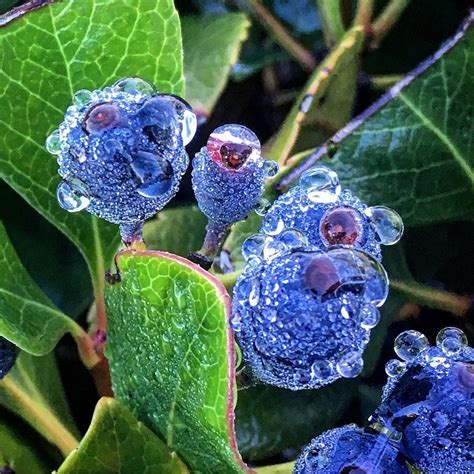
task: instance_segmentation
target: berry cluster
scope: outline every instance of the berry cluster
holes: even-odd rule
[[[264,382],[295,390],[320,387],[342,377],[356,377],[363,368],[362,354],[369,340],[370,331],[379,321],[378,307],[384,303],[388,292],[388,278],[381,264],[380,244],[392,244],[400,239],[403,229],[402,221],[396,212],[381,206],[367,207],[348,190],[342,191],[337,175],[326,167],[317,166],[303,175],[299,184],[277,200],[265,216],[260,233],[249,237],[241,249],[247,264],[234,289],[233,313],[231,323],[236,333],[245,359],[257,378]]]
[[[139,235],[143,221],[157,213],[176,193],[182,176],[187,168],[188,160],[184,147],[192,138],[196,130],[196,118],[189,105],[181,98],[168,94],[158,94],[151,84],[139,78],[126,78],[117,82],[111,87],[93,91],[81,90],[74,95],[73,105],[68,108],[62,123],[47,139],[46,147],[49,152],[56,155],[62,180],[57,189],[57,196],[60,206],[70,212],[85,210],[108,221],[120,224],[125,243],[134,240]]]
[[[8,373],[13,366],[19,353],[19,349],[13,344],[6,339],[0,336],[0,381]]]
[[[373,472],[408,473],[408,463],[420,472],[474,472],[474,428],[473,424],[474,402],[474,348],[468,347],[466,335],[457,328],[446,328],[438,334],[436,346],[430,346],[426,337],[417,331],[407,331],[399,335],[395,341],[395,351],[402,360],[392,360],[387,363],[386,370],[389,378],[383,392],[382,402],[370,419],[371,425],[363,430],[353,425],[327,431],[312,441],[304,450],[295,467],[295,474],[329,474],[343,472]]]

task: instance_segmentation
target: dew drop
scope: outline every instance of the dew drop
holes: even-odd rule
[[[61,143],[59,130],[55,130],[47,137],[45,145],[47,151],[52,154],[57,155],[59,155],[61,151]]]
[[[320,235],[323,241],[327,245],[354,245],[360,241],[363,233],[363,226],[362,217],[359,212],[352,208],[347,206],[340,206],[328,210],[321,219],[320,228]]]
[[[460,353],[467,347],[468,343],[467,337],[463,331],[455,327],[448,327],[441,330],[438,334],[436,340],[437,344],[445,354],[449,356],[453,356]]]
[[[266,176],[266,177],[270,178],[276,176],[279,170],[279,166],[278,163],[272,160],[265,160],[263,164],[263,169]]]
[[[390,377],[395,377],[400,375],[404,372],[406,368],[406,364],[403,362],[397,359],[392,359],[387,362],[385,366],[385,370],[386,374]]]
[[[375,327],[379,323],[380,319],[380,312],[375,306],[371,305],[366,305],[362,308],[361,315],[361,326],[366,329],[371,329]]]
[[[263,256],[266,261],[270,261],[284,253],[287,249],[286,245],[276,239],[268,238],[265,241],[263,248]]]
[[[404,229],[403,222],[399,214],[394,210],[384,206],[374,206],[366,209],[364,212],[371,221],[376,231],[379,241],[384,245],[392,245],[396,243],[401,239]]]
[[[152,95],[156,92],[156,88],[151,83],[144,80],[138,77],[127,77],[120,80],[113,84],[112,89],[116,91],[124,92],[129,94],[133,94]]]
[[[122,112],[117,106],[111,103],[102,103],[92,108],[88,113],[84,121],[84,128],[89,134],[96,135],[100,134],[108,130],[121,125],[123,123]]]
[[[301,176],[299,184],[303,191],[305,191],[309,200],[318,203],[328,203],[335,202],[338,198],[341,191],[341,188],[337,174],[328,168],[321,166],[317,166],[308,170]]]
[[[206,145],[208,153],[215,162],[220,163],[228,168],[236,170],[242,167],[251,156],[259,155],[261,150],[261,146],[257,137],[251,130],[244,126],[235,124],[228,124],[217,128],[210,135]]]
[[[60,206],[68,212],[78,212],[86,208],[89,204],[91,200],[88,188],[83,182],[76,178],[72,178],[68,180],[63,180],[58,184],[56,195]]]
[[[282,219],[276,214],[268,215],[267,216],[262,226],[262,230],[269,235],[276,235],[281,233],[285,229],[285,225]]]
[[[93,100],[91,91],[90,91],[86,89],[81,89],[83,90],[79,90],[74,94],[73,99],[73,104],[78,107],[81,108],[88,105]]]
[[[278,241],[282,243],[289,249],[299,248],[304,247],[308,245],[308,240],[306,236],[300,231],[296,229],[287,229],[282,232],[275,237]]]
[[[319,360],[314,362],[311,366],[311,370],[312,378],[315,379],[325,380],[330,377],[333,371],[332,363],[326,360]]]
[[[236,332],[238,332],[241,330],[242,324],[241,317],[239,313],[235,312],[234,311],[230,320],[230,325],[232,329]]]
[[[354,351],[346,354],[338,361],[336,367],[337,371],[342,377],[349,378],[353,378],[358,376],[361,372],[363,368],[363,361],[361,357],[360,353]]]
[[[256,214],[260,215],[261,216],[265,216],[267,212],[271,205],[268,199],[261,197],[263,198],[260,198],[255,209]]]
[[[263,248],[265,243],[265,236],[261,234],[254,234],[249,237],[243,242],[241,251],[243,256],[245,260],[249,260],[253,257],[258,257],[262,256],[263,252]]]
[[[196,133],[197,129],[197,119],[195,113],[189,109],[185,109],[183,114],[182,125],[182,130],[181,134],[184,146],[190,143]]]
[[[134,157],[130,165],[135,174],[141,182],[141,184],[136,191],[141,195],[148,198],[155,198],[169,191],[172,183],[173,169],[169,161],[151,153],[139,151]]]
[[[417,331],[413,330],[409,330],[403,332],[396,337],[394,344],[394,348],[395,352],[401,359],[405,361],[409,361],[415,358],[422,352],[429,347],[429,342],[425,335]]]

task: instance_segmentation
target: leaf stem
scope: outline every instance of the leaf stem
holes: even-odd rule
[[[242,10],[246,11],[256,19],[262,26],[274,39],[301,67],[305,71],[310,72],[316,67],[316,61],[311,52],[292,37],[286,29],[259,0],[237,0],[236,2]]]
[[[372,30],[371,23],[373,12],[374,4],[374,0],[359,0],[355,17],[354,21],[354,25],[359,25],[363,27],[365,32],[366,37],[370,35]]]
[[[0,383],[0,384],[18,404],[25,415],[28,414],[31,418],[35,420],[38,425],[42,427],[43,431],[49,434],[48,440],[58,447],[58,448],[65,457],[78,447],[79,442],[49,409],[35,401],[17,385],[11,376],[6,376]]]
[[[374,87],[385,90],[390,88],[403,79],[404,75],[394,74],[387,75],[375,75],[370,77],[371,82]]]
[[[340,0],[317,0],[318,11],[322,21],[324,37],[325,37],[325,42],[328,47],[331,47],[339,41],[343,36],[345,31],[342,18],[341,8],[341,4]]]
[[[76,323],[74,321],[70,331],[76,343],[80,357],[85,366],[89,369],[91,369],[95,366],[101,361],[101,357],[96,353],[94,341],[86,331]]]
[[[382,40],[398,20],[410,2],[410,0],[391,0],[389,4],[385,8],[380,15],[376,18],[372,24],[372,37],[371,48],[377,48]]]
[[[449,312],[459,317],[465,316],[468,311],[472,309],[473,303],[472,298],[441,290],[434,289],[428,286],[415,282],[407,282],[396,280],[390,280],[390,287],[403,295],[410,301],[432,308]]]

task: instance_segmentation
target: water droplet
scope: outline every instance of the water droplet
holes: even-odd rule
[[[207,142],[207,150],[212,159],[216,162],[222,164],[227,167],[236,170],[242,167],[251,156],[260,156],[261,146],[257,137],[251,130],[244,126],[235,124],[228,124],[217,128],[211,134]]]
[[[319,379],[324,380],[331,376],[333,369],[331,362],[324,360],[319,360],[312,363],[311,368],[312,378],[316,378]]]
[[[392,209],[384,206],[374,206],[366,209],[364,212],[369,218],[375,228],[379,241],[385,245],[391,245],[397,243],[402,236],[404,228],[402,219],[398,213]]]
[[[84,120],[84,127],[89,134],[96,135],[100,134],[115,127],[121,126],[125,123],[122,110],[117,105],[110,103],[104,103],[97,105],[90,110]]]
[[[263,168],[266,176],[269,178],[276,176],[279,170],[279,166],[278,163],[272,160],[265,160],[263,164]]]
[[[275,239],[284,244],[288,249],[299,248],[304,247],[308,245],[308,239],[303,233],[296,229],[289,229],[285,230],[276,236]]]
[[[138,77],[130,77],[121,79],[115,83],[114,83],[112,87],[115,91],[119,91],[131,94],[152,95],[156,93],[156,89],[151,83],[144,80]]]
[[[409,361],[413,359],[417,356],[423,351],[429,347],[429,342],[425,335],[417,331],[413,330],[409,330],[403,332],[396,337],[394,344],[394,349],[396,353],[401,359],[405,361]]]
[[[155,198],[169,191],[172,181],[173,173],[173,169],[169,161],[151,153],[140,151],[133,157],[130,166],[142,183],[136,191],[144,197]]]
[[[277,257],[283,253],[288,249],[285,244],[275,239],[267,238],[263,247],[263,256],[266,261],[270,261]]]
[[[374,327],[379,323],[380,319],[380,313],[377,308],[372,305],[365,305],[361,311],[361,325],[363,328],[370,329]]]
[[[73,104],[78,107],[83,107],[89,104],[92,100],[92,95],[91,91],[84,89],[80,90],[79,90],[74,94],[73,99]]]
[[[452,442],[447,438],[446,438],[440,437],[442,438],[438,438],[437,443],[438,446],[443,449],[447,449],[451,446]]]
[[[390,377],[395,377],[400,375],[404,372],[406,368],[406,364],[403,362],[397,359],[392,359],[387,362],[385,366],[385,370],[386,374]]]
[[[89,204],[91,199],[88,188],[83,182],[76,178],[72,178],[67,180],[62,180],[59,184],[56,192],[58,201],[61,207],[69,212],[77,212],[86,208]]]
[[[468,343],[467,337],[463,331],[455,327],[448,327],[441,330],[438,334],[436,340],[437,344],[445,354],[449,356],[453,356],[461,352],[467,347]]]
[[[341,188],[337,174],[328,168],[321,166],[317,166],[308,170],[301,176],[299,185],[306,193],[310,201],[318,203],[328,203],[335,202],[338,198],[341,191]]]
[[[184,146],[190,143],[194,136],[197,130],[197,120],[196,116],[192,110],[186,109],[183,114],[182,125],[182,130],[181,134],[183,141]]]
[[[256,207],[255,206],[255,211],[258,215],[263,216],[266,214],[271,205],[268,199],[262,197],[259,200]]]
[[[363,224],[362,217],[358,211],[348,206],[340,206],[328,210],[321,219],[320,228],[320,235],[324,243],[328,245],[354,245],[361,240],[363,233]]]
[[[230,325],[232,329],[236,332],[238,332],[241,330],[242,324],[241,317],[239,313],[235,312],[233,312],[230,321]]]
[[[342,377],[349,378],[353,378],[359,375],[363,368],[363,361],[361,357],[360,353],[354,351],[346,354],[338,361],[336,367],[337,371]]]
[[[254,307],[258,305],[260,297],[260,287],[259,283],[257,279],[252,279],[252,287],[248,297],[250,306]]]
[[[47,137],[45,145],[47,151],[52,154],[57,155],[59,155],[61,151],[61,143],[59,130],[55,130]]]
[[[285,226],[283,221],[276,213],[271,215],[267,215],[261,229],[267,234],[270,235],[275,235],[280,234],[284,230]]]
[[[263,253],[263,249],[265,242],[265,236],[261,234],[254,234],[249,237],[243,242],[241,251],[244,259],[248,261],[252,257],[260,257]]]

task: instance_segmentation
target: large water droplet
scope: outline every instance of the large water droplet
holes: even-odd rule
[[[78,107],[82,107],[87,106],[91,101],[92,103],[92,92],[86,89],[81,89],[83,90],[79,90],[74,94],[73,99],[73,104]]]
[[[261,197],[263,198],[260,198],[255,208],[256,215],[257,214],[261,216],[265,216],[267,212],[271,205],[268,199]]]
[[[46,150],[50,153],[55,155],[59,155],[61,151],[61,143],[59,130],[55,130],[47,137],[45,145]]]
[[[61,207],[69,212],[77,212],[86,208],[89,204],[91,200],[88,188],[83,182],[76,178],[72,178],[67,180],[62,180],[59,184],[56,192],[58,201]]]
[[[282,232],[275,237],[275,239],[282,243],[289,249],[301,248],[308,245],[308,240],[306,236],[300,231],[296,229],[287,229]]]
[[[311,374],[313,379],[325,380],[332,375],[333,369],[331,362],[324,360],[319,360],[314,362],[311,366]]]
[[[404,228],[402,219],[398,213],[392,209],[384,206],[374,206],[366,209],[364,212],[370,219],[375,229],[380,242],[385,245],[391,245],[397,243],[402,236]]]
[[[395,377],[400,375],[404,372],[406,368],[406,364],[403,362],[397,359],[391,359],[393,360],[389,360],[385,366],[385,370],[386,374],[390,377]]]
[[[136,175],[142,183],[136,191],[144,197],[155,198],[169,191],[172,183],[173,170],[171,164],[168,160],[148,152],[140,151],[133,156],[133,160],[130,165]]]
[[[278,163],[272,160],[265,160],[263,164],[263,168],[266,176],[269,178],[276,176],[279,170],[279,166]]]
[[[437,345],[441,348],[444,353],[449,356],[453,356],[460,353],[468,346],[468,342],[467,337],[463,331],[455,327],[448,327],[441,330],[438,334],[436,340]]]
[[[266,261],[270,261],[284,253],[287,249],[286,245],[282,242],[276,239],[270,238],[266,238],[263,248],[263,256]]]
[[[217,128],[211,134],[207,142],[207,150],[212,159],[218,163],[220,163],[229,168],[237,170],[242,167],[251,156],[259,156],[261,149],[260,142],[257,137],[251,130],[244,126],[236,124],[228,124]]]
[[[363,328],[370,329],[374,327],[379,323],[380,319],[380,313],[377,308],[370,304],[371,305],[366,305],[362,308],[361,313],[361,325]]]
[[[342,377],[349,378],[353,378],[358,376],[361,372],[363,368],[363,361],[361,357],[360,353],[354,351],[346,354],[337,362],[336,368],[338,372]]]
[[[197,120],[196,116],[192,110],[186,109],[183,114],[182,125],[182,131],[181,135],[183,140],[183,144],[186,146],[192,140],[195,135],[197,128]]]
[[[275,235],[279,234],[284,230],[285,226],[283,220],[279,217],[277,213],[273,213],[266,216],[262,226],[262,230],[269,235]]]
[[[329,209],[324,215],[321,220],[320,227],[320,235],[323,241],[327,245],[355,245],[361,240],[363,233],[363,224],[362,217],[358,211],[348,206],[340,206]]]
[[[409,330],[403,332],[396,337],[394,344],[394,349],[396,353],[401,359],[405,361],[409,361],[413,359],[426,349],[429,347],[429,342],[425,335],[417,331],[413,330]]]
[[[317,203],[326,203],[335,202],[338,198],[341,191],[341,188],[337,174],[328,168],[321,166],[316,166],[306,171],[301,177],[299,184],[302,190],[306,192],[308,199]]]
[[[132,94],[153,95],[156,91],[154,85],[138,77],[129,77],[121,79],[114,83],[112,87],[115,91],[119,91],[127,93]]]
[[[265,243],[265,236],[261,234],[254,234],[249,237],[243,242],[241,251],[243,256],[245,260],[249,260],[253,257],[258,257],[262,256],[263,252],[263,248]]]

